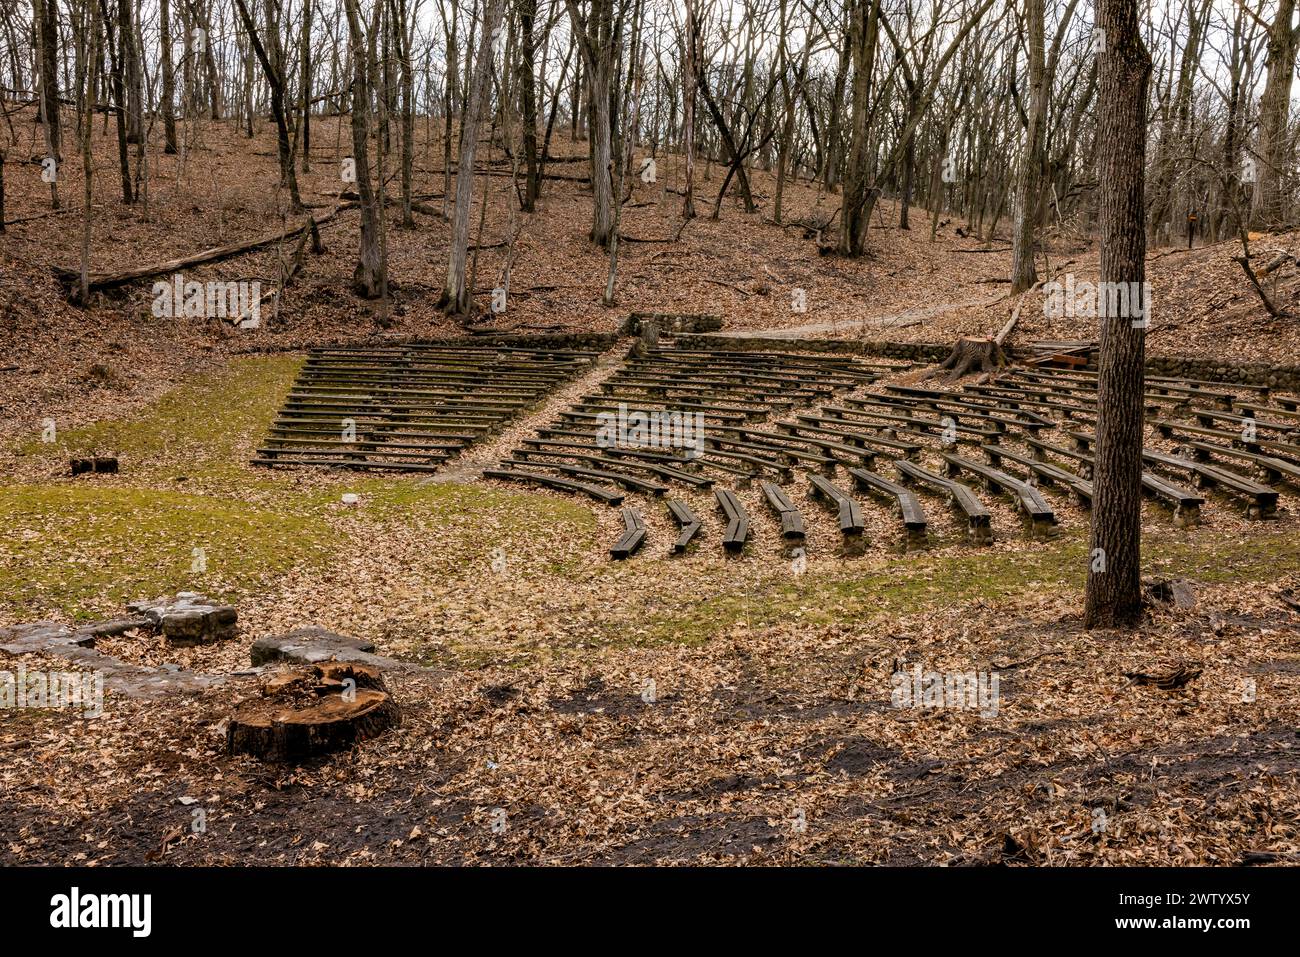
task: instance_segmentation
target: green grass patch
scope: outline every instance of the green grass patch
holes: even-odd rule
[[[1044,546],[1013,553],[970,551],[940,555],[917,554],[898,559],[885,568],[859,573],[843,570],[822,574],[810,573],[799,579],[777,574],[748,589],[692,602],[685,596],[681,607],[645,618],[646,635],[636,643],[674,642],[697,645],[744,622],[750,628],[768,627],[793,618],[812,627],[866,620],[881,614],[898,614],[929,608],[963,605],[978,600],[995,603],[1044,588],[1082,596],[1088,563],[1086,534],[1080,529]],[[1143,571],[1186,577],[1207,584],[1267,582],[1288,574],[1300,573],[1300,551],[1293,532],[1259,525],[1248,538],[1232,537],[1204,528],[1169,538],[1161,528],[1144,540]]]
[[[352,474],[342,481],[321,481],[322,473],[250,467],[247,461],[291,387],[302,359],[281,356],[237,358],[224,368],[195,377],[128,418],[59,431],[57,443],[23,442],[16,452],[45,459],[61,473],[71,455],[118,453],[123,473],[8,486],[0,491],[0,522],[9,532],[0,543],[0,603],[22,620],[56,613],[82,617],[115,613],[124,601],[190,588],[232,601],[296,567],[321,565],[348,542],[355,517],[363,526],[357,537],[414,527],[438,528],[448,554],[476,554],[513,539],[552,535],[559,525],[585,543],[595,532],[592,510],[562,497],[506,493],[478,484],[422,483],[410,477]],[[354,510],[340,504],[342,491],[358,492],[362,503]],[[192,571],[196,548],[202,548],[208,571]]]

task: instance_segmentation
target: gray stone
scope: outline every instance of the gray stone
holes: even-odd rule
[[[233,606],[216,604],[200,594],[192,592],[178,592],[174,599],[134,602],[128,605],[128,609],[139,614],[163,634],[168,641],[181,645],[203,644],[234,638],[237,628],[237,611]]]
[[[0,649],[11,654],[22,654],[46,651],[55,651],[65,648],[94,646],[94,636],[80,633],[69,625],[48,621],[39,621],[0,629]]]
[[[276,662],[289,662],[299,664],[316,664],[330,660],[367,664],[389,670],[421,670],[417,665],[374,654],[376,646],[370,641],[341,635],[315,626],[300,626],[282,635],[261,638],[254,642],[251,651],[251,662],[254,668]]]

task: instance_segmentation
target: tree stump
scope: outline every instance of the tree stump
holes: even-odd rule
[[[971,372],[994,372],[1006,364],[1006,358],[998,341],[993,338],[963,338],[958,340],[950,354],[939,367],[931,372],[926,378],[933,378],[943,371],[948,370],[947,381],[953,381]]]
[[[366,665],[331,661],[308,668],[277,673],[264,682],[262,697],[242,703],[231,718],[227,730],[227,749],[230,754],[249,754],[266,761],[295,762],[349,748],[383,733],[401,722],[400,710],[389,694],[379,671]]]

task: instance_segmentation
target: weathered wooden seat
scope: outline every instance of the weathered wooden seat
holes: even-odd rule
[[[635,492],[640,492],[657,496],[665,494],[668,490],[666,485],[622,473],[549,461],[540,462],[536,461],[507,458],[501,460],[501,464],[508,467],[541,467],[584,478],[592,478],[615,483]]]
[[[1004,491],[1010,494],[1018,508],[1028,521],[1031,535],[1050,534],[1058,522],[1050,506],[1036,488],[991,466],[948,453],[941,453],[950,475],[955,475],[964,470],[980,478],[989,490],[996,493]]]
[[[702,523],[687,503],[678,499],[666,499],[666,504],[680,531],[679,536],[672,547],[672,554],[684,553],[702,527]]]
[[[1093,486],[1091,482],[1074,473],[1053,464],[1026,456],[1000,446],[987,445],[981,447],[992,465],[1000,467],[1004,459],[1014,462],[1029,470],[1046,484],[1063,486],[1071,492],[1083,507],[1091,507],[1093,494]]]
[[[1273,517],[1276,512],[1278,493],[1270,488],[1238,474],[1206,463],[1150,451],[1143,451],[1144,461],[1191,474],[1197,487],[1223,487],[1248,499],[1247,516],[1251,518],[1265,519]]]
[[[802,542],[805,537],[805,530],[802,518],[797,508],[779,486],[769,482],[761,482],[761,488],[768,503],[777,514],[782,526],[782,538],[788,541]]]
[[[903,481],[913,481],[946,494],[950,505],[966,517],[969,537],[974,544],[988,544],[992,543],[991,522],[991,513],[968,486],[953,479],[937,474],[906,460],[897,460],[893,463]]]
[[[623,495],[615,491],[546,474],[517,469],[506,469],[495,468],[484,470],[484,478],[546,486],[557,490],[582,493],[610,505],[621,505],[624,499]]]
[[[1144,471],[1141,478],[1142,490],[1172,506],[1175,524],[1181,527],[1192,527],[1199,523],[1200,509],[1204,502],[1204,498],[1153,473]]]
[[[724,550],[735,553],[742,551],[749,537],[750,531],[749,518],[741,503],[732,491],[725,489],[715,489],[715,498],[727,521],[727,525],[723,538]]]
[[[1192,457],[1199,461],[1205,461],[1210,455],[1248,462],[1264,472],[1266,484],[1271,485],[1286,479],[1294,484],[1300,484],[1300,465],[1283,459],[1262,455],[1252,452],[1201,442],[1190,442],[1188,444],[1193,453]]]
[[[625,527],[624,533],[610,550],[611,559],[622,560],[628,558],[640,548],[646,539],[647,531],[641,515],[632,508],[623,508],[621,512]]]
[[[865,525],[860,505],[839,488],[822,476],[810,473],[809,481],[814,496],[837,509],[839,526],[847,544],[851,547],[860,546],[865,540]]]
[[[849,467],[847,471],[859,488],[891,498],[896,504],[902,519],[907,536],[908,547],[924,547],[927,542],[927,519],[918,498],[911,490],[876,473],[864,469]]]

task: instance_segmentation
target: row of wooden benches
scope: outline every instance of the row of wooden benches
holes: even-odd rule
[[[351,469],[432,472],[474,442],[491,433],[569,379],[589,368],[597,353],[579,350],[418,343],[379,347],[332,347],[313,350],[307,357],[290,392],[251,463],[258,466],[309,465]]]

